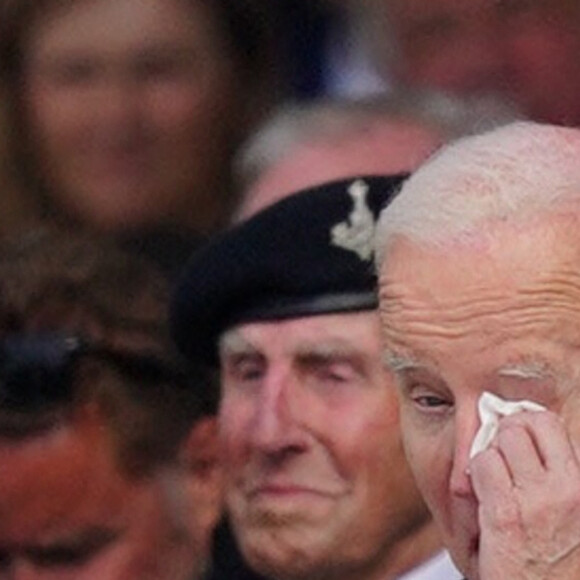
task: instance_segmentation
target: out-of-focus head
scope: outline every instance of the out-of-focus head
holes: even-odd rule
[[[201,367],[191,366],[188,377],[169,342],[166,327],[168,283],[152,266],[95,238],[44,233],[0,246],[0,329],[0,456],[3,468],[0,474],[0,572],[16,577],[32,574],[36,578],[104,579],[108,580],[153,579],[187,580],[200,577],[208,565],[212,531],[220,512],[220,481],[215,459],[215,429],[211,402],[202,392],[212,387],[210,376]]]
[[[53,210],[96,228],[116,230],[159,223],[181,223],[203,231],[216,227],[232,201],[229,177],[232,154],[252,123],[264,113],[268,96],[274,93],[271,73],[268,18],[258,0],[206,2],[202,0],[82,0],[73,1],[8,0],[2,4],[0,49],[3,81],[12,100],[16,123],[13,131],[16,151],[25,177],[44,193],[45,200]]]
[[[395,390],[382,364],[371,245],[376,215],[398,188],[402,177],[365,177],[328,183],[287,197],[227,232],[192,259],[176,295],[172,316],[175,339],[188,358],[219,359],[222,375],[220,426],[226,472],[227,501],[235,532],[246,560],[259,572],[273,578],[298,579],[398,576],[438,551],[439,544],[424,505],[413,484],[400,445]],[[195,337],[203,336],[208,342],[203,349]]]
[[[573,124],[580,124],[580,89],[578,55],[580,41],[576,32],[580,21],[580,10],[577,2],[570,0],[500,0],[437,0],[426,2],[419,0],[375,0],[369,4],[371,17],[369,24],[375,31],[374,36],[377,46],[376,56],[391,77],[407,85],[434,88],[461,95],[497,93],[513,100],[527,116],[540,121]]]
[[[8,131],[10,116],[5,98],[0,95],[0,190],[2,194],[0,198],[0,236],[16,234],[24,229],[32,227],[37,220],[35,205],[32,201],[22,190],[10,153],[10,142]]]
[[[481,125],[498,123],[506,118],[512,118],[513,112],[495,103],[466,103],[434,92],[395,92],[385,97],[356,101],[331,101],[308,105],[286,107],[274,114],[248,141],[239,152],[236,162],[238,179],[244,192],[235,215],[236,220],[243,219],[295,191],[352,175],[391,174],[412,171],[443,143],[451,138],[472,132]]]
[[[470,447],[479,424],[477,402],[483,391],[490,391],[506,399],[532,399],[562,416],[577,450],[580,446],[580,393],[577,386],[580,368],[576,354],[579,336],[580,196],[580,131],[530,123],[517,123],[480,136],[464,139],[442,150],[412,176],[392,204],[382,213],[377,238],[381,316],[387,360],[398,376],[404,444],[417,482],[461,571],[471,580],[479,578],[479,550],[478,505],[468,473]]]

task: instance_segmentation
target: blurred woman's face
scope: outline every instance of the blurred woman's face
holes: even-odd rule
[[[218,176],[226,173],[231,139],[232,119],[239,117],[234,110],[234,102],[243,100],[237,92],[237,71],[207,9],[196,0],[81,0],[55,6],[32,22],[23,44],[23,115],[39,171],[57,205],[78,220],[103,229],[120,229],[166,222],[183,222],[199,227],[195,220],[211,220],[211,198],[219,196]]]

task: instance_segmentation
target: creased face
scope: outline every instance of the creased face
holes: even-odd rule
[[[395,391],[381,363],[378,315],[372,313],[317,316],[270,323],[247,323],[225,333],[222,342],[223,397],[220,414],[220,425],[226,463],[228,504],[243,553],[257,570],[275,577],[283,571],[284,577],[316,577],[324,571],[375,565],[380,569],[390,550],[395,551],[404,538],[427,520],[426,511],[416,491],[404,459],[398,431],[398,414]]]
[[[469,245],[429,249],[400,238],[389,249],[380,279],[381,316],[389,363],[397,375],[401,405],[401,419],[404,443],[413,472],[458,566],[470,580],[477,580],[489,537],[482,533],[489,514],[487,499],[502,507],[495,516],[507,514],[514,490],[519,493],[519,477],[537,479],[553,498],[553,489],[567,479],[561,475],[552,482],[550,463],[543,454],[543,437],[552,442],[557,438],[547,431],[556,429],[548,413],[526,418],[526,436],[520,431],[515,439],[502,430],[498,446],[503,458],[489,473],[501,473],[508,481],[505,499],[499,498],[500,488],[496,481],[485,494],[474,492],[490,484],[471,478],[468,452],[479,425],[477,403],[482,391],[490,391],[506,399],[532,399],[562,417],[575,446],[580,445],[578,381],[580,374],[580,286],[577,226],[572,218],[557,216],[552,227],[530,222],[517,233],[499,225],[493,242],[482,237]],[[515,542],[505,542],[499,551],[513,550]],[[538,475],[532,475],[538,453],[543,459],[537,462]],[[543,422],[538,434],[533,430]],[[517,419],[510,427],[518,428]],[[543,527],[536,522],[534,530]]]
[[[39,580],[187,580],[200,578],[208,557],[202,531],[196,527],[187,498],[185,479],[175,473],[161,474],[140,481],[128,480],[117,468],[108,433],[102,422],[90,413],[81,413],[71,424],[26,442],[11,443],[4,441],[0,444],[0,461],[3,467],[0,473],[0,578],[33,578]]]

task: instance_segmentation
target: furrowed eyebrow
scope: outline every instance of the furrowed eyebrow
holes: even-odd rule
[[[544,362],[531,362],[529,363],[516,363],[507,365],[499,369],[496,373],[501,377],[510,377],[523,379],[542,380],[554,378],[554,373]]]
[[[219,339],[219,350],[220,354],[240,354],[257,353],[257,350],[251,343],[241,336],[239,332],[233,330],[231,331],[226,331]]]
[[[391,351],[386,351],[383,356],[383,362],[385,366],[394,372],[399,373],[406,371],[418,369],[422,366],[415,360],[413,358],[400,355]]]
[[[324,361],[328,361],[336,359],[345,359],[356,355],[359,351],[351,346],[339,342],[335,343],[324,343],[308,345],[309,344],[303,345],[296,350],[296,355],[301,359],[306,359]]]

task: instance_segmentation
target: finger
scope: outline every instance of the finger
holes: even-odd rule
[[[505,424],[513,423],[523,426],[529,433],[542,463],[548,471],[561,473],[572,467],[578,470],[578,462],[575,452],[564,424],[560,417],[551,411],[519,413],[506,418]]]
[[[530,484],[538,484],[546,478],[546,470],[543,459],[536,445],[531,429],[523,422],[515,420],[501,420],[499,426],[495,443],[498,450],[503,458],[513,484],[518,489]]]
[[[508,493],[512,486],[512,481],[511,476],[504,459],[494,442],[490,447],[476,455],[469,463],[469,469],[473,490],[479,502],[483,502],[486,498],[503,490]]]
[[[519,516],[517,502],[514,501],[512,480],[504,458],[494,444],[474,457],[470,463],[470,467],[473,489],[479,504],[480,527],[484,529],[493,528],[500,528],[508,523],[516,522]]]

